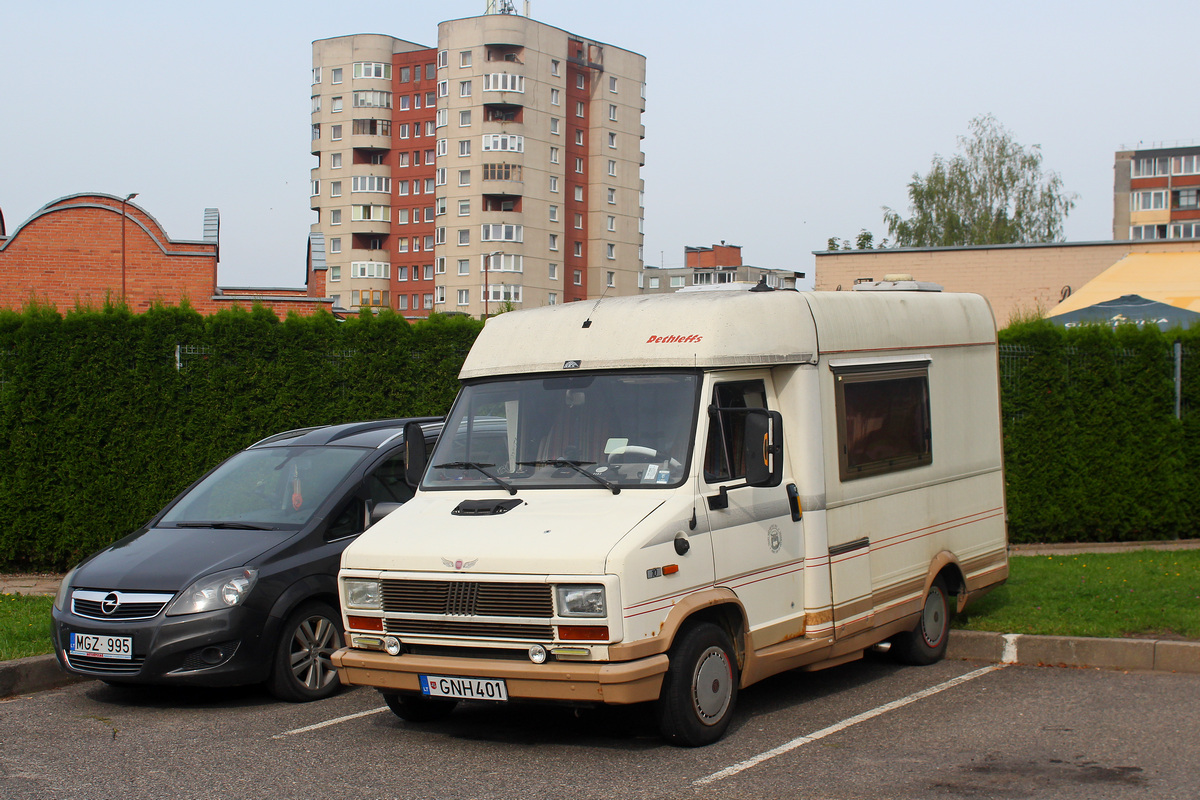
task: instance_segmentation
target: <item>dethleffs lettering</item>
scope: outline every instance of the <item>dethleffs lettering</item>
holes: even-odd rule
[[[650,336],[647,340],[646,344],[655,343],[697,343],[701,341],[703,337],[697,334],[691,334],[689,335]]]

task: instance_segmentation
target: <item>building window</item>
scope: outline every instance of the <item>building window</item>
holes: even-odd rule
[[[313,95],[311,98],[311,113],[316,113],[320,112],[321,108],[321,95]]]
[[[551,60],[551,74],[554,76],[560,76],[560,64],[559,60]]]
[[[560,131],[560,120],[557,118],[550,118],[550,133],[553,135],[559,135]]]
[[[410,110],[411,101],[409,95],[404,95],[400,97],[399,108],[400,111],[406,111]]]
[[[1131,193],[1130,198],[1130,211],[1136,211],[1166,209],[1167,190],[1155,190],[1153,191],[1140,191]]]
[[[436,286],[434,290],[434,299],[436,303],[444,304],[445,302],[446,287],[442,286]]]
[[[609,104],[609,115],[608,117],[610,121],[618,121],[618,107],[614,104]]]
[[[1195,209],[1200,207],[1200,191],[1195,188],[1183,189],[1172,191],[1173,198],[1172,207],[1179,209]]]
[[[484,91],[524,92],[525,81],[524,76],[505,73],[491,73],[484,76]]]
[[[321,83],[321,67],[312,67],[312,84],[317,84]]]
[[[331,84],[341,84],[343,81],[342,74],[343,76],[343,67],[331,68]]]
[[[409,180],[398,180],[397,183],[398,191],[398,195],[403,196],[407,196],[409,193]]]
[[[330,239],[330,253],[336,254],[341,252],[341,241],[340,237],[334,237]]]
[[[557,205],[549,205],[548,209],[549,215],[549,220],[553,222],[558,222],[558,210],[559,210]]]
[[[615,272],[611,271],[606,271],[606,286],[610,288],[615,287]]]
[[[670,288],[683,288],[685,285],[685,278],[682,276],[674,276],[670,278]]]
[[[398,153],[398,157],[397,161],[398,167],[405,168],[410,167],[410,157],[408,151],[403,151]]]
[[[613,261],[616,257],[615,248],[615,243],[607,243],[606,246],[606,258]],[[607,285],[611,286],[613,285],[611,282]],[[609,272],[610,276],[613,274]]]
[[[549,191],[552,193],[558,193],[559,189],[559,180],[557,176],[549,176]]]
[[[332,209],[329,213],[329,220],[331,225],[341,225],[341,209]]]
[[[574,227],[577,229],[583,229],[583,215],[580,213],[574,213]]]
[[[338,197],[342,196],[342,181],[330,181],[330,197]]]
[[[510,224],[485,224],[481,226],[481,241],[487,242],[492,241],[523,242],[523,226]]]
[[[617,174],[617,161],[609,159],[608,162],[608,174],[615,177]]]
[[[424,185],[425,189],[424,190],[426,194],[433,194],[435,190],[435,183],[433,178],[427,178]]]
[[[332,282],[339,282],[341,277],[341,270],[340,266],[330,266],[329,269],[329,280]]]
[[[445,127],[448,123],[448,109],[443,108],[436,111],[436,127]],[[429,128],[429,122],[425,127]]]
[[[351,262],[351,278],[390,278],[390,264],[379,262]]]
[[[559,148],[555,147],[550,147],[550,163],[556,164],[559,163]]]
[[[470,216],[470,200],[460,200],[458,204],[458,216]]]
[[[437,52],[436,61],[436,65],[438,69],[448,67],[448,51],[442,50]]]
[[[339,141],[343,138],[342,135],[342,125],[336,124],[331,126],[330,131],[332,141]]]
[[[617,135],[613,132],[608,132],[608,144],[609,148],[616,149],[617,147]]]
[[[310,196],[316,196],[320,194],[320,183],[319,179],[311,180],[310,191]]]
[[[465,187],[470,185],[470,169],[466,170],[460,170],[458,174],[458,185],[461,187]]]
[[[459,289],[457,292],[457,304],[460,306],[465,306],[469,304],[469,289]]]
[[[352,221],[388,221],[390,214],[390,207],[381,205],[352,205]]]
[[[469,127],[471,124],[471,110],[463,110],[459,112],[459,127]]]
[[[459,259],[457,262],[458,266],[458,270],[457,274],[461,276],[466,276],[470,274],[469,269],[470,262],[469,259]]]
[[[551,105],[556,106],[560,106],[560,93],[559,89],[555,88],[551,88]]]
[[[1149,177],[1164,176],[1169,174],[1171,158],[1167,157],[1150,157],[1131,160],[1132,177],[1136,178],[1141,177]]]
[[[401,123],[398,127],[398,138],[403,139],[408,139],[410,134],[409,129],[409,123]],[[417,132],[419,136],[419,123],[418,125]]]
[[[463,246],[470,244],[469,229],[460,229],[458,232],[458,245]]]
[[[556,305],[558,297],[557,293],[553,292],[549,292],[547,296],[547,305]]]
[[[338,169],[342,168],[342,153],[339,152],[331,154],[331,169]]]
[[[472,51],[468,50],[460,52],[460,67],[470,67],[472,64]]]
[[[651,277],[649,280],[649,289],[656,289],[660,288],[660,279],[657,277]]]
[[[356,108],[392,108],[392,93],[384,91],[355,91],[353,94],[353,106]]]
[[[376,119],[355,119],[353,122],[353,135],[391,136],[391,124],[390,120]]]
[[[463,140],[459,140],[458,145],[458,153],[459,157],[466,157],[471,155],[471,142],[468,138]]]
[[[548,249],[552,251],[558,251],[558,234],[549,234],[548,245]]]
[[[582,174],[584,171],[584,161],[582,157],[575,157],[575,172],[578,174]]]
[[[616,220],[615,216],[607,216],[607,229],[610,231],[616,231]]]
[[[471,80],[465,81],[460,81],[460,97],[465,97],[463,98],[471,97]]]
[[[573,270],[573,281],[574,285],[578,286],[582,285],[582,270]]]
[[[576,128],[575,133],[575,141],[576,145],[583,146],[584,144],[584,130]]]
[[[399,237],[397,244],[397,254],[404,254],[408,252],[409,248],[409,243],[407,237]],[[402,271],[405,268],[401,267]]]
[[[583,253],[583,244],[579,241],[574,241],[573,244],[573,253],[575,257],[582,257]]]
[[[523,273],[523,255],[498,253],[494,254],[481,256],[481,272],[500,272]]]
[[[390,193],[391,178],[383,176],[354,176],[352,179],[352,192],[381,192]]]
[[[583,187],[580,185],[574,185],[574,197],[575,201],[579,202],[583,202]]]
[[[607,188],[607,202],[610,204],[616,204],[616,188]]]
[[[617,84],[617,78],[610,75],[609,80],[609,91],[612,93],[618,93]]]
[[[548,263],[548,278],[551,280],[558,280],[558,263]]]
[[[373,78],[390,80],[392,76],[392,69],[390,64],[374,62],[357,62],[353,64],[353,76],[355,79],[364,78]]]
[[[575,116],[582,119],[585,115],[585,104],[581,101],[576,101],[576,109]]]
[[[437,97],[448,97],[448,81],[443,80],[438,82],[436,86],[436,91]]]
[[[519,135],[493,134],[487,134],[482,137],[482,147],[484,152],[497,151],[524,152],[524,137]]]

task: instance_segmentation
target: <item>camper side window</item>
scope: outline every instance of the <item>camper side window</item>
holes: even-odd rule
[[[883,369],[879,368],[835,370],[836,402],[838,425],[840,476],[843,481],[926,465],[932,463],[928,370],[927,366],[904,365],[904,368]]]
[[[704,464],[704,476],[707,483],[714,483],[744,478],[746,474],[742,440],[745,412],[736,409],[767,407],[765,387],[763,380],[753,380],[723,383],[715,386],[711,405],[724,410],[710,416]]]

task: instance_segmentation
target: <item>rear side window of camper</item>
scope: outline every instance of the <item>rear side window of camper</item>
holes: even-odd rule
[[[932,463],[928,370],[927,363],[907,363],[894,366],[873,365],[834,367],[839,446],[840,476],[843,481],[923,466]]]

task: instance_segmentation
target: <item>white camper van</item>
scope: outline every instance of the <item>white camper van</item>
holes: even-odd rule
[[[447,714],[459,700],[629,704],[653,702],[661,733],[673,743],[695,746],[716,741],[728,726],[740,688],[789,669],[816,670],[853,660],[881,641],[909,663],[931,663],[945,653],[950,615],[1008,576],[995,325],[985,299],[910,282],[860,285],[857,291],[810,293],[745,288],[603,299],[502,314],[488,321],[461,369],[462,388],[412,500],[364,533],[343,552],[340,587],[347,646],[333,656],[343,683],[376,686],[399,717],[417,721]]]

